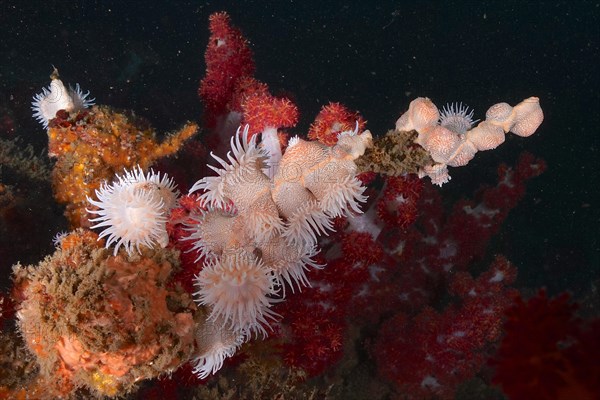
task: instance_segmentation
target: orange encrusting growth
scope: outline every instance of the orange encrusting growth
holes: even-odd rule
[[[23,297],[18,313],[18,325],[27,347],[41,367],[37,380],[52,380],[47,389],[55,397],[68,397],[77,387],[84,387],[96,394],[110,396],[120,395],[129,390],[141,379],[149,379],[173,370],[188,360],[193,349],[194,312],[196,308],[188,295],[168,284],[173,270],[178,267],[177,252],[162,249],[131,257],[122,252],[115,257],[97,241],[97,234],[80,228],[64,238],[56,252],[38,265],[25,267],[18,264],[14,269],[16,286]]]
[[[155,133],[148,125],[128,115],[117,112],[106,106],[96,106],[91,109],[71,115],[61,110],[55,119],[51,120],[48,132],[49,140],[49,156],[58,159],[52,173],[53,189],[56,201],[67,205],[65,213],[73,228],[89,226],[88,215],[85,209],[89,206],[87,196],[93,197],[103,180],[111,180],[115,174],[138,165],[144,170],[160,158],[172,155],[180,149],[184,142],[196,133],[197,125],[190,122],[179,131],[169,136],[161,142],[157,141]]]

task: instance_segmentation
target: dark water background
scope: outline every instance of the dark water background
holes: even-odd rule
[[[196,92],[205,67],[203,57],[208,38],[208,17],[211,12],[226,10],[252,44],[257,68],[256,78],[268,83],[273,94],[286,93],[298,103],[302,119],[295,132],[304,133],[322,105],[335,100],[361,112],[373,132],[385,133],[416,96],[429,96],[438,106],[459,100],[476,109],[476,118],[484,118],[487,107],[503,100],[513,105],[532,94],[539,97],[546,119],[535,135],[527,139],[510,136],[498,150],[481,153],[465,168],[451,169],[452,181],[440,189],[449,202],[473,192],[481,183],[494,183],[496,166],[501,162],[513,163],[524,149],[548,161],[548,171],[530,183],[526,197],[512,213],[491,246],[490,253],[503,253],[519,267],[520,285],[531,287],[547,286],[552,293],[566,289],[579,293],[595,293],[600,265],[599,139],[600,133],[600,3],[596,1],[566,1],[531,4],[521,1],[482,2],[392,1],[214,1],[210,2],[18,1],[1,0],[0,5],[0,107],[11,112],[16,123],[16,134],[41,151],[47,140],[43,128],[31,118],[30,98],[48,84],[52,64],[59,68],[63,80],[90,90],[98,103],[129,109],[150,120],[159,131],[175,130],[187,120],[200,120],[202,107]],[[32,244],[32,258],[38,259],[52,250],[51,244]],[[0,259],[0,271],[7,274],[10,264]],[[53,227],[47,231],[49,240],[57,230]]]

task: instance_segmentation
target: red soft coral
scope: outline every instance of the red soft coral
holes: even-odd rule
[[[473,377],[485,363],[488,346],[498,339],[504,311],[515,291],[505,286],[514,282],[516,270],[504,257],[497,257],[488,270],[475,279],[466,272],[459,272],[452,280],[450,293],[459,298],[440,312],[429,306],[424,307],[417,315],[398,314],[384,322],[372,349],[380,371],[386,378],[396,383],[399,389],[410,399],[452,399],[459,384]]]
[[[318,140],[325,145],[332,146],[336,144],[338,134],[342,132],[355,129],[357,122],[360,131],[364,130],[366,122],[358,112],[351,111],[346,107],[339,103],[331,102],[323,107],[311,125],[308,133],[308,137],[313,140]]]
[[[498,352],[496,359],[491,363],[497,367],[494,382],[501,385],[503,390],[512,399],[594,399],[600,391],[600,368],[597,361],[599,354],[598,338],[600,334],[600,320],[593,320],[588,325],[574,315],[577,306],[570,303],[568,294],[564,293],[551,300],[543,290],[534,297],[525,302],[520,296],[516,300],[514,306],[507,310],[504,328],[506,333]]]
[[[255,69],[252,53],[246,40],[238,29],[232,26],[229,15],[224,12],[211,14],[209,27],[211,34],[205,55],[206,67],[206,73],[200,84],[198,92],[206,107],[206,117],[208,126],[213,128],[217,118],[228,112],[227,105],[232,98],[238,83],[242,78],[252,76]]]
[[[280,98],[274,97],[266,93],[259,93],[247,97],[246,101],[242,104],[244,115],[244,123],[249,125],[249,130],[251,134],[261,132],[268,128],[285,128],[295,126],[298,121],[299,115],[298,109],[292,101],[286,98]]]

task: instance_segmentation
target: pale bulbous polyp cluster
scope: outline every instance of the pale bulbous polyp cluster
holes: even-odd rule
[[[533,134],[542,122],[544,116],[537,97],[530,97],[513,107],[506,103],[499,103],[492,106],[486,111],[486,119],[471,129],[471,114],[467,114],[461,107],[457,108],[455,115],[449,117],[453,122],[448,124],[443,122],[455,111],[453,107],[448,108],[441,119],[439,110],[430,99],[421,97],[411,102],[408,110],[396,121],[396,130],[401,131],[415,130],[419,134],[415,142],[429,152],[436,164],[425,166],[420,172],[420,176],[429,176],[434,184],[441,185],[449,181],[447,166],[457,167],[466,165],[474,156],[476,152],[493,149],[505,141],[505,134],[509,131],[519,136],[527,137]],[[458,123],[461,119],[466,122]]]

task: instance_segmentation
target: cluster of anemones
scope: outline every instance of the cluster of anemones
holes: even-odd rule
[[[476,152],[493,149],[504,142],[506,133],[510,131],[518,136],[527,137],[533,134],[542,122],[544,116],[537,97],[530,97],[513,107],[506,103],[498,103],[489,108],[486,113],[486,119],[473,128],[473,112],[461,105],[450,105],[444,108],[441,113],[432,101],[427,98],[417,98],[411,102],[408,110],[396,121],[396,130],[401,131],[415,130],[419,134],[415,142],[429,152],[436,164],[425,166],[420,172],[420,176],[429,176],[434,184],[441,185],[449,181],[447,166],[457,167],[466,165],[474,156]]]
[[[306,274],[307,269],[320,267],[312,258],[317,252],[317,237],[333,228],[332,218],[342,215],[360,213],[359,203],[366,201],[365,188],[355,175],[357,168],[354,162],[371,143],[371,134],[367,130],[359,135],[358,128],[340,133],[335,147],[293,138],[282,156],[275,176],[271,179],[265,174],[265,166],[271,163],[270,152],[256,142],[257,135],[249,137],[247,127],[231,138],[231,148],[226,161],[213,155],[222,168],[211,167],[218,175],[203,178],[191,188],[191,192],[201,191],[200,200],[204,206],[194,217],[189,238],[204,264],[194,281],[198,289],[194,295],[200,305],[207,307],[207,314],[196,330],[197,356],[194,360],[196,373],[203,378],[219,369],[226,358],[234,354],[238,347],[254,334],[264,335],[278,316],[271,308],[285,296],[286,285],[293,291],[309,284]],[[138,167],[119,176],[110,184],[106,182],[96,192],[97,200],[87,199],[93,207],[87,211],[98,216],[89,221],[96,223],[92,228],[104,228],[99,237],[107,237],[106,247],[115,244],[114,254],[122,245],[129,254],[141,247],[167,246],[168,237],[165,227],[169,212],[176,205],[177,195],[172,179],[152,171],[146,174]]]
[[[203,345],[212,349],[196,358],[196,371],[202,378],[219,369],[224,359],[234,353],[238,346],[253,334],[266,335],[271,323],[278,317],[271,307],[284,298],[286,286],[293,290],[309,285],[305,270],[320,267],[311,259],[317,252],[317,236],[332,229],[332,218],[343,214],[360,213],[359,203],[367,200],[363,193],[365,188],[356,177],[355,159],[362,155],[371,142],[371,132],[346,131],[340,134],[338,142],[334,147],[293,137],[278,164],[277,172],[271,180],[265,173],[264,167],[271,163],[270,152],[256,144],[256,135],[248,139],[248,126],[231,139],[231,151],[227,156],[228,162],[214,155],[222,168],[211,167],[218,175],[201,179],[191,188],[191,192],[202,190],[200,198],[206,208],[197,215],[190,229],[194,247],[205,261],[202,269],[196,277],[197,301],[209,309],[208,322],[220,328],[216,340],[219,351],[214,351],[214,346]],[[228,338],[229,346],[223,345],[223,335]],[[207,343],[205,334],[202,342]]]

